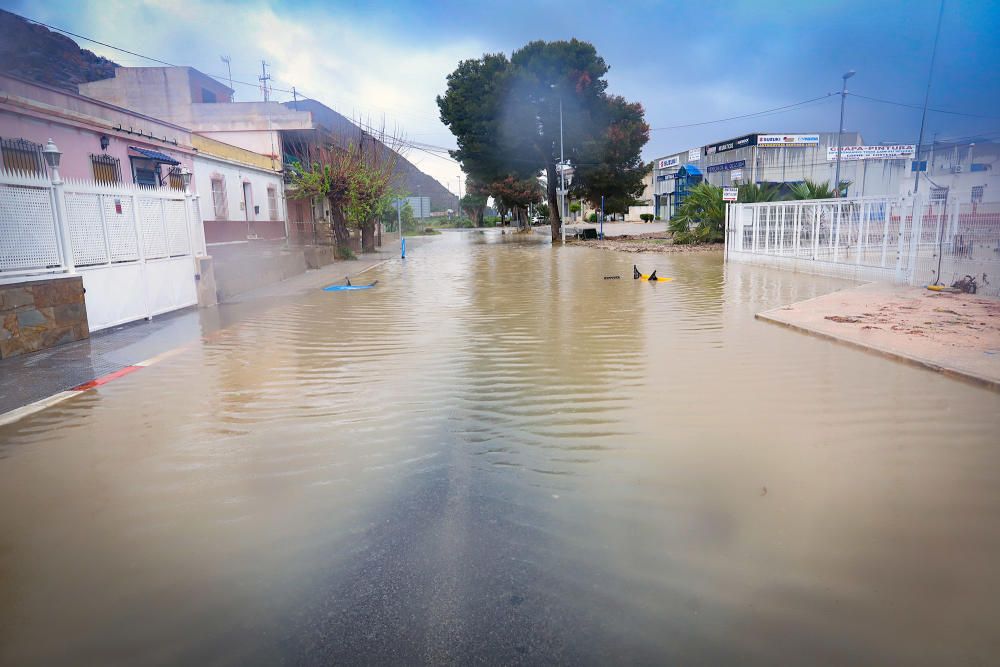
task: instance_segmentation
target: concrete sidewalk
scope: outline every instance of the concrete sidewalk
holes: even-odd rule
[[[329,284],[341,282],[347,276],[355,276],[385,261],[399,256],[399,241],[387,241],[380,252],[366,255],[356,260],[341,261],[235,297],[226,303],[203,309],[195,307],[97,332],[88,339],[0,361],[0,421],[10,412],[190,343],[269,309],[288,297]],[[426,239],[408,239],[407,251],[418,248]]]
[[[1000,300],[967,294],[951,294],[881,283],[873,283],[839,291],[758,314],[756,318],[775,323],[982,384],[995,390],[1000,390]]]

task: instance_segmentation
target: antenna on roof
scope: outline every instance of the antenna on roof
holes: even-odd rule
[[[231,71],[231,57],[227,55],[222,55],[224,56],[220,56],[221,61],[225,63],[227,67],[229,83],[229,87],[231,90],[231,101],[235,101],[235,92],[233,89],[233,83]]]
[[[262,59],[262,75],[258,78],[261,82],[261,88],[263,93],[263,97],[265,102],[269,101],[269,91],[268,81],[272,78],[267,73],[266,66],[267,68],[267,63]]]

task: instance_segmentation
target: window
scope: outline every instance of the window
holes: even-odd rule
[[[224,220],[228,219],[228,210],[226,189],[224,177],[219,175],[212,177],[211,182],[212,201],[216,220]]]
[[[277,196],[277,192],[275,186],[269,186],[267,189],[267,195],[269,215],[269,220],[275,221],[279,219],[278,213]]]
[[[982,203],[984,192],[984,185],[974,186],[971,189],[971,203],[975,204]]]
[[[22,139],[0,139],[0,152],[4,168],[9,171],[18,171],[31,174],[44,174],[46,169],[42,153],[42,145]]]
[[[932,187],[930,193],[930,201],[943,201],[947,200],[948,196],[949,188],[947,187]]]
[[[94,180],[99,183],[109,184],[121,182],[120,159],[107,155],[99,155],[91,154],[91,161]]]

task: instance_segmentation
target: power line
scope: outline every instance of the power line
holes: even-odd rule
[[[766,110],[744,114],[727,118],[670,126],[650,128],[650,131],[655,131],[677,129],[706,125],[759,116],[788,110],[821,100],[826,100],[841,93],[827,93],[827,94],[807,100]]]
[[[893,105],[917,109],[922,109],[923,105],[918,105],[899,102],[853,93],[849,93],[850,96],[861,98],[867,100]],[[928,107],[928,111],[945,114],[987,119],[1000,119],[1000,116],[976,114],[933,108]]]

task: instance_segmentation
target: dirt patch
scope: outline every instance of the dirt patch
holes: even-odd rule
[[[723,250],[723,244],[706,244],[702,245],[680,244],[674,244],[671,236],[661,232],[632,235],[625,235],[608,238],[601,240],[573,240],[567,242],[573,245],[626,252],[637,253],[718,252]]]

